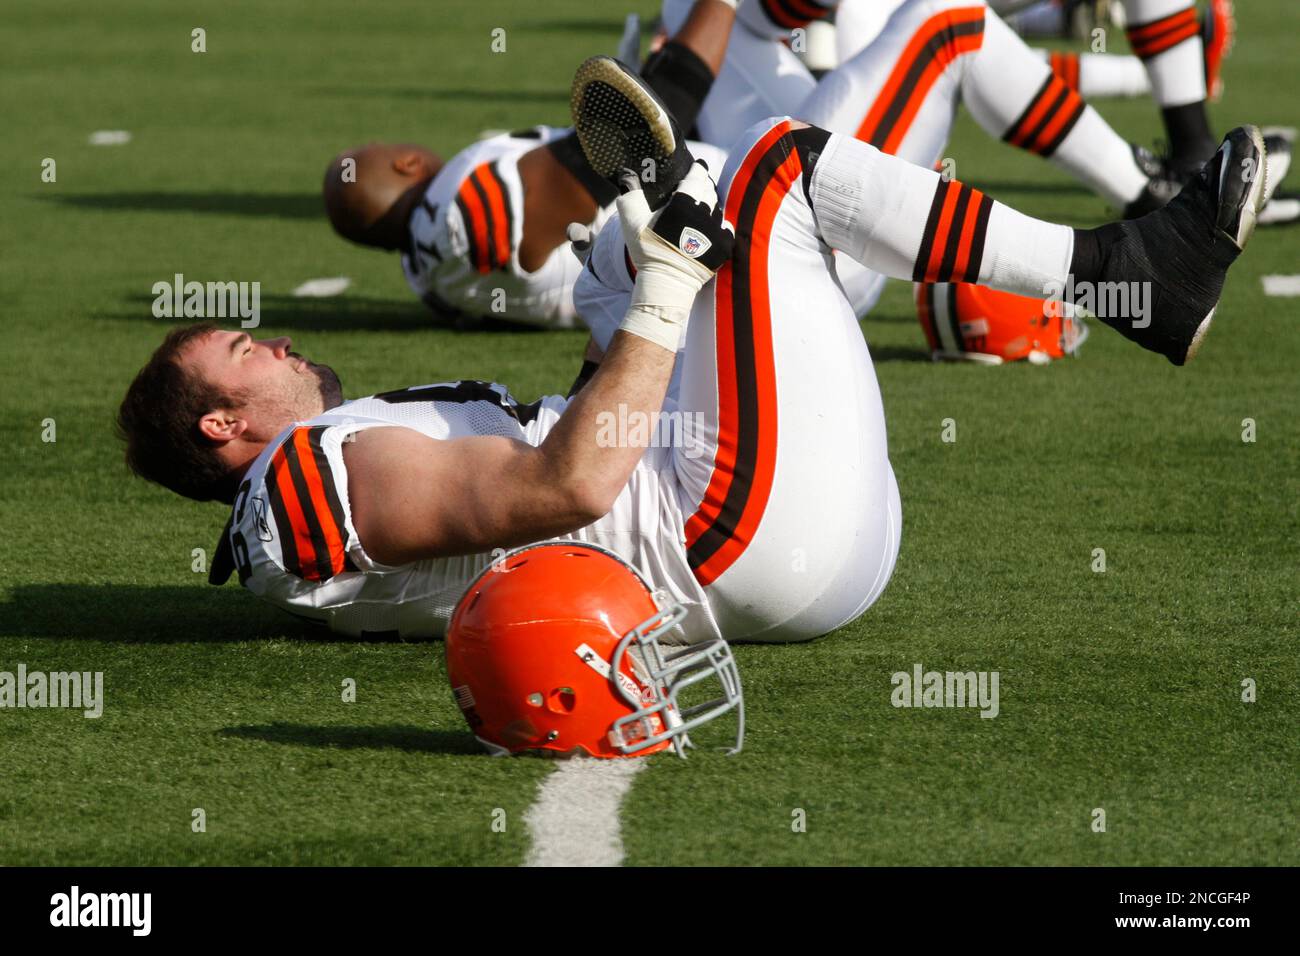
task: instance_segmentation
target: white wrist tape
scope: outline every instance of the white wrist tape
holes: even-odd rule
[[[678,351],[682,333],[699,290],[714,275],[710,269],[688,257],[653,231],[653,218],[640,191],[636,190],[619,197],[619,208],[624,238],[637,272],[629,309],[621,324],[621,329],[651,341],[672,352]],[[701,168],[693,176],[712,185]]]
[[[645,339],[671,352],[677,352],[681,343],[681,336],[690,311],[653,306],[634,306],[627,312],[620,326],[621,330]]]

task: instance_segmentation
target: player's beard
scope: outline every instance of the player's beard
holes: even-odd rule
[[[342,404],[343,399],[340,379],[335,371],[330,366],[313,363],[309,363],[309,371],[315,379],[317,384],[324,412]]]
[[[306,366],[305,372],[311,377],[308,385],[311,390],[313,398],[319,397],[322,411],[327,411],[342,404],[343,400],[340,380],[336,372],[330,366],[312,362],[296,352],[288,352],[290,357],[302,361]]]

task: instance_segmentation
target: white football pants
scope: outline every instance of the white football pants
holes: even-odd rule
[[[740,137],[718,183],[728,219],[737,229],[737,251],[696,301],[683,354],[678,408],[701,417],[703,454],[675,456],[688,561],[724,634],[743,640],[792,641],[814,638],[856,619],[881,595],[894,567],[902,529],[900,499],[888,455],[883,407],[870,355],[851,306],[835,278],[831,255],[809,198],[810,185],[803,169],[808,159],[788,121],[769,120]]]
[[[680,357],[672,404],[695,424],[690,445],[674,449],[663,480],[672,480],[683,517],[681,547],[723,633],[735,640],[785,641],[810,639],[852,621],[878,598],[892,573],[901,534],[901,505],[889,460],[882,403],[867,345],[834,271],[834,250],[881,275],[926,282],[975,282],[1018,294],[1042,294],[1050,283],[1062,288],[1072,262],[1074,230],[1027,217],[957,181],[884,153],[865,142],[812,127],[797,128],[784,116],[759,122],[735,143],[718,185],[727,218],[736,228],[736,251],[696,300]],[[602,229],[574,295],[583,318],[604,348],[627,308],[634,277],[616,222]]]

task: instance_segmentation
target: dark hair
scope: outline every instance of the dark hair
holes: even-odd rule
[[[229,394],[210,383],[180,361],[180,353],[192,343],[219,330],[212,323],[199,323],[171,330],[131,384],[116,417],[119,437],[126,441],[126,463],[135,474],[194,500],[233,502],[237,485],[233,475],[217,454],[217,446],[205,438],[198,428],[200,417],[216,409],[242,407],[243,397]]]

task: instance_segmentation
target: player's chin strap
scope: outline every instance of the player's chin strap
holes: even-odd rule
[[[674,604],[627,633],[616,647],[612,658],[611,682],[621,697],[633,708],[633,712],[615,720],[610,737],[624,754],[634,754],[670,739],[678,756],[685,758],[685,748],[693,746],[688,735],[691,730],[733,709],[737,712],[736,741],[729,754],[739,753],[743,746],[744,730],[743,695],[737,668],[728,643],[722,637],[705,643],[678,647],[664,647],[658,639],[681,623],[688,613],[681,604]],[[680,706],[679,697],[685,689],[715,677],[721,687],[721,696],[685,707]],[[645,687],[640,699],[615,676],[622,674],[623,659],[633,647],[639,652],[631,658],[633,673],[637,674]]]

